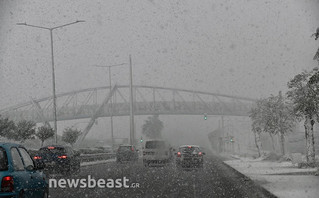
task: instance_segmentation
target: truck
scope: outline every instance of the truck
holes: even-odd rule
[[[145,167],[152,166],[163,166],[173,161],[173,150],[171,146],[164,140],[161,140],[155,139],[153,140],[146,140],[143,149],[143,164]]]

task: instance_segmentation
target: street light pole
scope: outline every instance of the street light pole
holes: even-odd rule
[[[133,78],[132,69],[132,65],[131,54],[129,57],[129,62],[130,84],[130,144],[133,145],[135,144],[135,131],[134,116],[134,112],[133,89]],[[96,67],[107,67],[109,70],[109,80],[110,90],[111,88],[111,67],[120,66],[127,64],[128,63],[124,63],[120,64],[107,66],[100,66],[96,65]],[[113,137],[113,129],[112,108],[112,97],[110,100],[111,111],[110,115],[111,113],[110,119],[111,117],[111,124],[112,142],[112,147],[114,142]]]
[[[54,122],[55,140],[56,145],[58,141],[57,134],[57,120],[56,97],[55,77],[54,59],[53,36],[53,29],[50,29],[50,33],[51,47],[51,57],[52,75],[52,81],[53,99],[53,112]]]
[[[134,128],[135,130],[134,121],[134,108],[133,101],[134,103],[133,98],[133,83],[132,66],[132,62],[131,55],[129,56],[130,72],[130,143],[131,145],[135,145],[135,132]]]
[[[67,26],[81,22],[86,22],[82,20],[77,20],[77,21],[54,27],[48,28],[50,27],[46,27],[40,26],[32,25],[25,23],[17,23],[17,25],[22,25],[36,28],[49,30],[50,31],[51,55],[52,74],[52,80],[53,98],[53,110],[54,123],[55,141],[56,145],[58,140],[57,135],[57,118],[56,99],[56,95],[55,80],[55,76],[54,61],[53,36],[53,30]]]
[[[112,149],[114,149],[114,140],[113,123],[113,102],[112,98],[114,97],[111,97],[110,100],[110,119],[111,131],[112,145]],[[111,77],[111,67],[113,67],[125,65],[125,63],[121,63],[123,64],[119,64],[107,66],[100,66],[96,65],[96,67],[101,67],[108,68],[109,78],[109,83],[110,93],[112,88]]]
[[[110,120],[111,130],[112,146],[112,151],[114,151],[114,139],[113,124],[113,96],[111,96],[110,99]],[[108,67],[109,74],[109,78],[110,94],[112,89],[111,76],[111,67]]]

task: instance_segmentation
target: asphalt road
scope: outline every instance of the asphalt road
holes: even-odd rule
[[[78,175],[64,176],[54,176],[58,183],[60,179],[88,179],[89,175],[97,181],[99,179],[105,179],[108,184],[113,185],[108,179],[129,179],[124,183],[131,188],[120,187],[122,188],[103,188],[97,187],[93,188],[85,187],[87,188],[74,187],[58,188],[50,187],[50,198],[87,198],[126,197],[144,197],[148,198],[155,197],[197,197],[197,198],[212,197],[276,197],[256,184],[248,178],[229,167],[222,162],[218,156],[205,156],[205,163],[203,169],[185,170],[176,169],[174,163],[164,167],[143,167],[142,162],[134,163],[128,163],[118,164],[114,162],[103,164],[82,167],[81,171]],[[94,183],[91,182],[92,187]]]

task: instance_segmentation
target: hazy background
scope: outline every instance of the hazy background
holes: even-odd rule
[[[135,85],[149,85],[188,89],[259,98],[287,90],[287,82],[295,75],[306,69],[312,69],[317,64],[312,59],[319,44],[311,36],[319,25],[319,0],[313,0],[165,0],[30,0],[26,1],[10,0],[0,0],[0,109],[28,101],[30,97],[39,98],[52,95],[49,31],[16,25],[17,22],[26,22],[30,24],[50,27],[72,22],[78,19],[87,21],[54,31],[56,82],[57,93],[105,85],[108,83],[107,72],[91,66],[96,64],[107,65],[128,62],[128,55],[132,54]],[[164,121],[166,138],[171,139],[181,144],[189,140],[200,143],[207,140],[207,133],[218,127],[218,118],[212,118],[205,122],[201,116],[159,116]],[[99,118],[102,120],[92,130],[90,134],[94,137],[109,138],[108,123],[106,118]],[[128,84],[128,69],[124,67],[113,68],[113,83]],[[115,118],[115,127],[119,137],[128,135],[128,118]],[[146,117],[141,116],[136,118],[137,136],[139,136],[141,125]],[[60,122],[59,133],[63,130],[63,126],[71,123]]]

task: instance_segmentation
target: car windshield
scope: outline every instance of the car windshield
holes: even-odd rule
[[[26,149],[34,161],[35,169],[43,168],[51,182],[49,198],[159,197],[188,198],[269,197],[288,198],[319,197],[319,0],[0,0],[0,145],[6,148],[5,144],[19,144]],[[15,155],[17,168],[11,170],[22,170],[19,153]],[[9,171],[13,166],[11,153],[7,153]],[[24,190],[26,197],[31,194]],[[30,184],[34,182],[27,176]],[[0,161],[5,168],[6,162]]]
[[[148,141],[147,143],[146,141],[145,148],[148,149],[154,149],[165,148],[165,142],[163,141]]]
[[[7,152],[3,149],[5,148],[0,147],[0,171],[3,171],[8,170],[8,161],[6,153]]]
[[[65,148],[59,147],[44,147],[46,148],[41,148],[40,151],[42,153],[46,153],[59,154],[64,153],[66,152]]]
[[[184,147],[180,148],[180,151],[183,153],[196,153],[200,152],[200,151],[199,147],[194,147],[188,146],[190,147]]]

